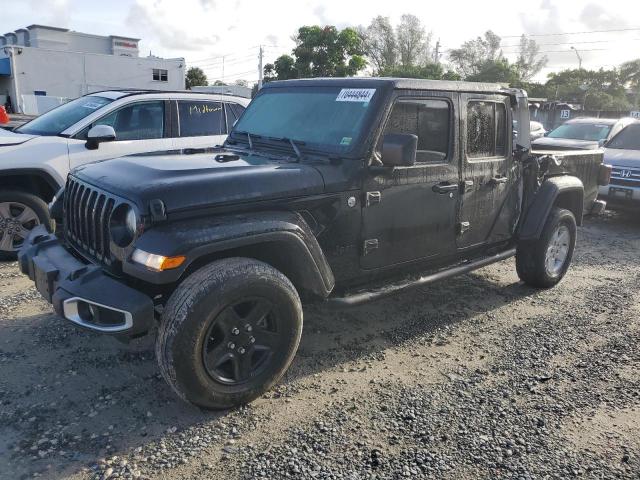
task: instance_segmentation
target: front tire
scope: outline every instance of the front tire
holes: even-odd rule
[[[554,207],[547,219],[540,238],[532,242],[522,242],[517,246],[516,261],[516,267],[519,278],[527,284],[537,288],[551,288],[561,281],[570,265],[575,247],[577,231],[575,218],[572,212],[568,210]]]
[[[211,409],[226,409],[250,402],[271,388],[284,374],[294,357],[301,337],[303,318],[301,302],[296,289],[286,276],[266,263],[246,258],[230,258],[214,262],[198,270],[185,279],[171,296],[164,310],[156,342],[156,354],[162,376],[181,398],[201,407]]]
[[[15,260],[19,249],[33,228],[38,225],[43,224],[50,228],[51,222],[47,204],[40,198],[30,193],[11,190],[1,190],[0,195],[0,260]]]

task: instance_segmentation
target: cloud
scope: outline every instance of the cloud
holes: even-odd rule
[[[40,0],[30,0],[31,11],[37,12],[42,11],[46,11],[46,22],[52,25],[57,26],[64,27],[69,25],[71,20],[71,15],[72,9],[70,8],[70,0],[50,0],[46,1]]]
[[[588,3],[583,9],[580,15],[580,20],[587,27],[592,30],[613,29],[619,29],[627,27],[631,25],[625,17],[615,13],[610,9],[606,9],[602,6],[594,3]]]
[[[160,0],[153,5],[137,3],[132,6],[125,22],[129,27],[144,31],[145,38],[156,38],[160,46],[172,50],[200,51],[204,45],[212,46],[220,42],[220,37],[213,32],[213,27],[202,30],[198,29],[194,30],[185,25],[168,18],[166,12],[156,7],[163,2]],[[202,32],[205,34],[198,34],[194,32]]]

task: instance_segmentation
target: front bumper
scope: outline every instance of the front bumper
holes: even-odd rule
[[[84,328],[110,334],[133,336],[146,332],[152,327],[154,320],[154,306],[151,298],[106,274],[100,266],[84,263],[64,248],[60,240],[54,235],[48,233],[44,226],[34,228],[18,254],[19,263],[21,271],[34,281],[37,289],[46,300],[50,302],[58,315]]]

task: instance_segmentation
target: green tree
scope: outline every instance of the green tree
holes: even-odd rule
[[[194,86],[207,86],[208,84],[207,78],[204,72],[201,68],[197,67],[192,67],[187,70],[185,81],[185,88],[190,89]]]
[[[427,63],[431,57],[430,53],[431,33],[427,34],[424,27],[419,19],[415,15],[407,14],[403,14],[400,23],[396,29],[397,46],[400,59],[400,64],[404,67]]]
[[[620,70],[620,76],[625,85],[629,85],[633,89],[634,95],[634,108],[640,108],[640,59],[622,63]]]
[[[364,49],[365,53],[373,67],[376,74],[388,68],[392,68],[397,65],[398,53],[398,46],[395,31],[388,17],[377,16],[366,29],[361,29],[360,34],[363,39]]]
[[[460,48],[451,50],[448,55],[450,61],[459,75],[465,79],[479,75],[482,71],[486,71],[489,67],[490,63],[503,59],[502,51],[500,50],[501,38],[490,30],[481,37],[464,42]]]
[[[265,65],[264,76],[272,80],[275,72],[275,77],[279,80],[292,78],[335,77],[354,76],[366,66],[366,61],[364,57],[364,44],[361,36],[354,28],[347,28],[340,30],[333,26],[305,26],[300,28],[294,38],[296,45],[292,52],[293,56],[283,55],[272,64]]]
[[[446,72],[441,64],[430,63],[423,66],[411,66],[405,67],[400,65],[393,67],[387,67],[379,72],[379,76],[387,77],[406,78],[433,79],[434,80],[460,80],[460,77],[456,73],[449,70]]]
[[[549,93],[549,97],[555,100],[581,104],[585,110],[616,110],[621,111],[628,110],[631,105],[627,98],[623,80],[619,70],[615,69],[608,70],[602,69],[596,71],[579,69],[566,70],[550,74],[546,86]]]
[[[475,82],[491,82],[506,83],[510,85],[514,85],[520,82],[517,67],[509,62],[506,58],[500,58],[493,60],[487,60],[482,64],[478,66],[477,73],[467,76],[464,80]]]
[[[544,55],[540,56],[540,48],[537,42],[522,35],[520,39],[518,58],[515,65],[519,77],[521,81],[529,82],[534,77],[545,67],[548,62],[548,58]]]

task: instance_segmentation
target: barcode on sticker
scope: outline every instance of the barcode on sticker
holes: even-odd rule
[[[336,101],[347,102],[363,102],[368,103],[373,96],[376,90],[374,89],[342,89],[337,96]]]

